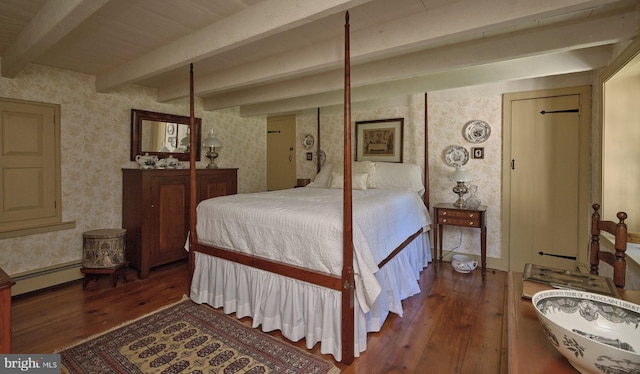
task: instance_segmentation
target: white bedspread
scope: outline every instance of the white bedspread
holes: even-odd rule
[[[341,274],[342,266],[343,234],[342,189],[297,188],[263,193],[232,195],[206,200],[199,204],[197,228],[199,242],[224,248],[231,249],[337,275]],[[370,189],[365,191],[353,190],[353,224],[354,266],[357,300],[363,312],[367,313],[380,293],[381,286],[374,275],[378,269],[377,264],[406,239],[421,228],[425,230],[431,223],[428,211],[416,193],[393,190]]]

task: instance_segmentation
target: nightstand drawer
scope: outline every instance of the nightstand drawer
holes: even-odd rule
[[[471,218],[467,218],[448,216],[439,216],[437,222],[439,224],[444,224],[460,226],[476,227],[480,227],[480,221],[477,216],[475,219]]]
[[[446,224],[460,226],[476,227],[480,227],[480,213],[475,211],[455,210],[443,209],[438,210],[437,224]]]
[[[480,213],[475,211],[455,210],[439,209],[438,211],[438,215],[439,217],[448,218],[453,218],[474,219],[478,219],[480,215]]]

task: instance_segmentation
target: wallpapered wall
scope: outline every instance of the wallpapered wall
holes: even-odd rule
[[[182,115],[189,115],[188,99],[166,105],[155,102],[155,90],[136,86],[129,86],[117,92],[102,94],[95,91],[95,77],[31,64],[14,79],[0,78],[0,97],[61,104],[61,159],[63,221],[76,221],[75,229],[0,240],[0,266],[11,276],[32,270],[82,260],[82,232],[100,228],[121,227],[122,167],[137,167],[129,161],[130,143],[130,112],[132,108]],[[266,117],[241,118],[237,109],[210,112],[202,111],[196,102],[196,115],[203,120],[203,136],[212,128],[223,144],[218,161],[219,166],[239,168],[238,186],[240,191],[249,192],[263,190],[265,185],[264,164]],[[203,155],[201,165],[207,164]],[[189,71],[185,69],[185,80]],[[256,152],[245,152],[251,148]]]

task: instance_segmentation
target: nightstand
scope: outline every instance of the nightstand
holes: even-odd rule
[[[479,228],[481,237],[481,260],[482,278],[485,279],[486,269],[486,206],[482,205],[476,208],[470,208],[466,207],[458,208],[452,204],[446,203],[441,203],[434,206],[434,214],[436,222],[436,230],[434,230],[434,249],[437,253],[441,265],[443,258],[442,248],[443,234],[443,225],[466,227]]]

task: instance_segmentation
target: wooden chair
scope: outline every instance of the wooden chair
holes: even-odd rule
[[[591,226],[590,269],[590,273],[598,276],[598,268],[600,259],[613,267],[613,280],[616,287],[624,288],[626,275],[626,265],[625,254],[627,246],[627,227],[624,222],[627,218],[626,212],[618,212],[616,215],[620,222],[606,221],[601,221],[599,212],[600,204],[593,204],[593,210]],[[600,251],[600,231],[602,230],[610,233],[615,236],[615,253],[606,251]]]

